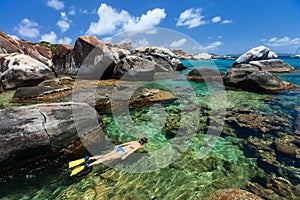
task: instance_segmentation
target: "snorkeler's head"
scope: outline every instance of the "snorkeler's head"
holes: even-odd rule
[[[140,138],[139,143],[142,145],[148,142],[148,139],[144,137],[142,138]]]

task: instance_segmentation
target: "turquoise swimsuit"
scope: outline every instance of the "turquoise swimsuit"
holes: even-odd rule
[[[116,150],[116,152],[121,152],[126,153],[125,149],[122,147],[118,147]],[[135,148],[131,145],[130,144],[129,148],[133,149]]]
[[[116,149],[116,152],[121,152],[125,153],[127,152],[123,149],[125,148],[119,147]]]

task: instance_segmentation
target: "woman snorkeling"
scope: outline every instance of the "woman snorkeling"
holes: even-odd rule
[[[69,162],[69,168],[71,168],[83,163],[86,161],[90,160],[94,160],[94,162],[90,163],[86,163],[83,165],[75,168],[72,172],[70,176],[76,175],[78,173],[84,169],[88,167],[103,163],[103,162],[108,161],[115,160],[120,158],[124,160],[131,154],[143,147],[144,144],[148,142],[148,139],[144,137],[139,139],[141,140],[137,141],[132,141],[115,146],[113,150],[110,152],[104,155],[100,155],[91,157],[86,156],[86,157],[81,159]]]

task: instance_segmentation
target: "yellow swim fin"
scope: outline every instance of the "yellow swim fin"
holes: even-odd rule
[[[86,157],[73,161],[69,162],[69,168],[72,168],[81,164],[88,160],[90,158],[88,156],[84,156]]]
[[[90,165],[87,163],[84,165],[82,165],[77,167],[73,169],[70,175],[71,176],[73,176],[77,174],[88,167]]]

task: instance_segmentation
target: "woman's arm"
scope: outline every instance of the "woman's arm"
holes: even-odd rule
[[[132,152],[129,152],[122,156],[121,159],[124,160],[135,151],[130,151]]]
[[[121,145],[117,145],[113,148],[115,149],[119,147],[120,147],[131,144],[131,142],[126,142],[128,143],[119,144]]]

